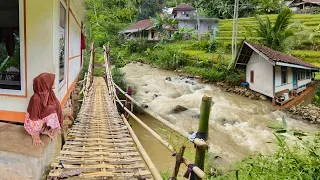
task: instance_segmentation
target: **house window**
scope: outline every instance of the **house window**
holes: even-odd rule
[[[306,73],[306,79],[310,79],[311,77],[311,75],[310,70],[307,70]]]
[[[195,29],[198,30],[198,25],[195,25]]]
[[[19,7],[19,0],[12,0],[8,1],[2,0],[0,3],[1,7],[0,12],[1,12],[0,21],[0,92],[10,92],[7,90],[22,90],[21,77],[21,64],[20,49],[21,45],[20,34],[20,26]]]
[[[297,71],[297,78],[298,80],[302,80],[306,79],[306,71],[304,70],[301,70]]]
[[[281,67],[281,84],[287,84],[288,82],[288,74],[287,67]]]
[[[189,14],[186,14],[186,17],[189,17]]]
[[[66,9],[62,3],[60,3],[60,24],[59,41],[59,83],[61,83],[64,79],[65,81],[66,63]]]
[[[252,83],[253,85],[254,81],[254,71],[250,71],[250,83]]]

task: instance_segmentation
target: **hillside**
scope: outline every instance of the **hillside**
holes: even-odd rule
[[[315,51],[310,43],[303,43],[300,47],[291,52],[291,54],[297,57],[302,59],[307,62],[311,63],[317,66],[320,66],[320,54],[319,49]],[[251,17],[249,18],[239,18],[239,28],[238,26],[239,34],[239,42],[244,39],[248,39],[251,35],[252,36],[252,41],[256,41],[260,38],[258,38],[254,29],[258,27],[258,24],[255,17]],[[232,36],[232,31],[233,19],[227,19],[225,20],[221,20],[219,26],[219,33],[218,37],[219,41],[222,41],[226,45],[231,44]],[[313,15],[303,14],[295,15],[292,18],[291,22],[299,22],[307,27],[315,30],[319,26],[320,22],[320,14]],[[320,32],[314,39],[315,45],[316,43],[317,48],[320,48]],[[278,15],[268,15],[271,21],[275,21],[277,16]],[[252,33],[250,36],[250,30],[247,29],[251,29]]]

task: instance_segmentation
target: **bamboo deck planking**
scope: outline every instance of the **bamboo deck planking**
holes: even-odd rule
[[[137,149],[129,132],[125,124],[118,113],[116,107],[108,93],[104,78],[94,78],[93,84],[82,106],[78,116],[77,121],[69,131],[66,142],[55,162],[51,164],[52,170],[50,171],[48,179],[58,179],[62,174],[72,170],[82,172],[77,175],[69,177],[68,179],[153,179],[151,173]],[[59,163],[61,162],[64,168]]]

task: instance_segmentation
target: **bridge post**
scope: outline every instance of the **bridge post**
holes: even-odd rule
[[[132,112],[133,110],[132,104],[130,99],[127,97],[126,98],[125,107],[130,111]],[[132,95],[133,91],[133,86],[129,84],[127,84],[126,95],[127,93],[130,97]],[[125,112],[125,115],[126,119],[129,119],[129,113],[127,112]]]
[[[212,97],[207,95],[204,95],[202,99],[202,101],[200,109],[200,115],[199,126],[197,136],[202,139],[207,140],[208,136],[208,128],[210,113],[211,108],[212,104]],[[206,149],[204,149],[200,147],[197,146],[196,148],[195,165],[199,167],[200,169],[204,171],[204,166]],[[195,180],[198,180],[202,178],[200,178],[196,176]]]

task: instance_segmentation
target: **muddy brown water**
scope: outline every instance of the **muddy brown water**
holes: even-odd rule
[[[148,104],[149,108],[164,118],[188,132],[197,130],[200,110],[201,97],[205,94],[212,95],[214,103],[211,110],[209,126],[209,140],[207,141],[210,146],[210,156],[217,158],[210,161],[214,166],[222,166],[236,162],[255,152],[266,154],[274,152],[275,148],[274,141],[273,131],[267,127],[275,123],[282,123],[282,116],[286,119],[289,129],[296,129],[312,133],[318,131],[319,127],[311,124],[290,118],[286,113],[274,110],[274,109],[269,101],[257,101],[233,94],[224,92],[217,87],[211,84],[202,84],[191,78],[180,77],[176,72],[157,69],[145,64],[136,63],[126,65],[122,70],[125,74],[124,78],[125,82],[134,86],[134,98],[139,101]],[[135,121],[131,120],[130,122],[147,152],[161,172],[169,169],[170,175],[174,162],[174,158],[170,157],[170,152],[164,147],[145,130],[137,125]],[[140,118],[145,122],[153,129],[165,138],[168,128],[147,115],[140,115]],[[174,113],[173,110],[178,104],[188,109],[179,113]]]

